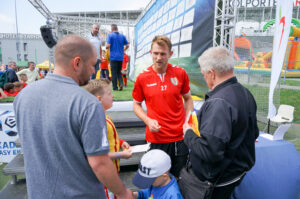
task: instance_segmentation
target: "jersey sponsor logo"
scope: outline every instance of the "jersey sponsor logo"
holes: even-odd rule
[[[175,86],[179,85],[178,84],[178,79],[175,77],[171,78],[170,77],[171,83]]]
[[[151,84],[147,84],[147,88],[148,87],[156,86],[157,84],[158,83],[153,83]]]

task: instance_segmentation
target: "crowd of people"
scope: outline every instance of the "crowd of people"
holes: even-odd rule
[[[196,134],[193,124],[188,123],[189,115],[194,109],[189,83],[189,76],[183,68],[169,63],[172,53],[172,44],[167,36],[156,36],[152,41],[150,54],[154,63],[137,76],[132,93],[134,113],[146,124],[145,138],[150,144],[150,150],[141,158],[138,171],[132,180],[134,185],[142,190],[133,193],[121,182],[119,175],[121,158],[128,158],[132,156],[131,146],[125,141],[120,139],[113,121],[105,112],[113,105],[113,90],[122,90],[126,84],[121,75],[127,70],[127,63],[122,70],[125,51],[129,46],[125,37],[119,33],[116,26],[112,24],[112,33],[108,35],[106,52],[94,46],[101,44],[102,40],[98,34],[100,26],[94,25],[90,36],[86,39],[76,35],[65,36],[57,43],[55,51],[55,65],[54,72],[43,79],[29,86],[15,98],[14,105],[17,127],[21,139],[24,156],[28,198],[156,198],[185,198],[189,199],[200,198],[227,199],[241,182],[245,174],[255,163],[254,143],[258,135],[256,116],[256,103],[250,92],[239,83],[233,73],[233,57],[225,47],[208,48],[199,58],[200,69],[210,90],[205,97],[205,101],[197,116],[200,136]],[[93,73],[101,68],[101,79],[94,79]],[[109,78],[108,65],[110,59],[112,79]],[[146,101],[147,113],[142,107],[142,101]],[[21,75],[29,71],[15,73]],[[239,102],[246,102],[247,106]]]
[[[18,65],[17,67],[16,62],[12,61],[10,61],[7,66],[3,64],[1,65],[0,66],[0,98],[13,97],[14,97],[24,88],[29,84],[33,82],[42,78],[44,78],[47,73],[37,68],[36,67],[34,62],[28,62],[28,64],[27,68],[19,70]]]

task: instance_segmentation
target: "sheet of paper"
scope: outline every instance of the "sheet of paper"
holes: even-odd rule
[[[196,1],[194,0],[186,0],[186,9],[187,11],[190,7],[194,6],[194,5]]]
[[[132,146],[130,147],[133,154],[134,153],[145,152],[149,149],[150,145],[150,143],[146,143],[148,144],[138,145]]]
[[[179,28],[181,28],[183,19],[183,16],[179,16],[181,17],[178,17],[175,21],[174,25],[173,30],[175,30]]]
[[[169,11],[169,20],[171,20],[175,17],[176,13],[176,8],[173,8],[173,9]]]
[[[178,58],[178,45],[174,45],[176,46],[172,46],[173,53],[172,58]]]
[[[196,9],[192,9],[184,15],[184,19],[182,27],[183,26],[184,26],[188,24],[193,23],[194,19],[194,10]]]
[[[170,3],[170,8],[174,7],[177,3],[177,0],[171,0]]]
[[[192,36],[193,26],[188,26],[190,27],[187,27],[183,29],[181,29],[181,35],[180,42],[189,41],[187,40],[192,40]]]
[[[178,16],[182,13],[184,12],[184,1],[181,1],[177,6],[177,11],[176,16]]]
[[[187,43],[187,44],[180,45],[180,56],[178,57],[190,57],[191,55],[191,49],[192,45],[191,43]]]
[[[174,44],[179,43],[180,39],[180,31],[175,31],[177,32],[173,32],[171,36],[171,40],[172,44]]]

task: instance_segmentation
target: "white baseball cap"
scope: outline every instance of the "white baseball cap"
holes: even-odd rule
[[[140,160],[139,168],[132,180],[133,184],[137,187],[143,189],[150,187],[152,185],[156,178],[160,176],[166,172],[171,168],[171,160],[168,154],[161,150],[157,149],[152,149],[154,150],[151,150],[142,156],[141,161]]]

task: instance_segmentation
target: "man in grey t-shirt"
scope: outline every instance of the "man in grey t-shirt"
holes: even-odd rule
[[[70,35],[61,39],[56,46],[55,55],[55,65],[54,74],[49,74],[45,79],[35,82],[28,86],[18,95],[14,101],[14,108],[16,116],[17,128],[20,134],[24,155],[26,177],[28,197],[32,199],[49,198],[84,198],[86,199],[105,198],[105,195],[102,183],[112,191],[119,198],[132,198],[132,194],[122,183],[112,162],[108,156],[109,148],[106,131],[106,126],[105,115],[102,107],[96,98],[79,86],[85,85],[88,81],[91,74],[94,73],[94,66],[96,62],[96,52],[93,46],[87,40],[75,35]],[[33,104],[33,101],[38,102]]]

